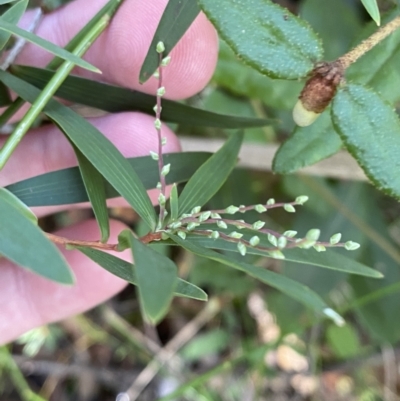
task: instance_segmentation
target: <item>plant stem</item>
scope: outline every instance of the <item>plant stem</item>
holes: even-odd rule
[[[375,46],[400,27],[400,15],[390,22],[376,31],[376,32],[362,42],[350,51],[342,56],[337,60],[342,65],[344,69],[348,69],[347,68]]]
[[[161,173],[164,166],[163,157],[163,153],[162,149],[163,145],[162,140],[161,126],[156,128],[158,139],[158,161],[159,177],[161,185],[160,193],[162,194],[165,201],[166,189],[166,181],[165,176]],[[163,57],[161,52],[159,55],[159,66],[158,71],[159,75],[158,82],[158,89],[162,88],[163,80],[163,72],[162,61]],[[161,96],[157,94],[156,101],[156,120],[161,122]],[[160,203],[159,222],[158,226],[161,228],[165,217],[165,203]]]

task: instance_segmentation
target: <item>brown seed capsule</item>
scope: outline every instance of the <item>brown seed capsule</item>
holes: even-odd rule
[[[293,111],[293,118],[297,125],[302,126],[307,126],[313,123],[317,117],[321,114],[330,103],[336,92],[337,87],[342,79],[343,78],[344,70],[342,66],[339,62],[335,61],[330,63],[324,62],[317,64],[311,74],[311,76],[306,83],[299,97],[299,99]]]

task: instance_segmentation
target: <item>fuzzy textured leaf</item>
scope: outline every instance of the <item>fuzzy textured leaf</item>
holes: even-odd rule
[[[321,60],[323,55],[322,44],[317,36],[306,22],[295,16],[289,11],[268,0],[199,0],[200,6],[210,20],[217,29],[221,36],[241,59],[259,71],[273,78],[292,79],[304,77],[310,72],[317,61]]]
[[[339,90],[334,100],[332,110],[332,117],[334,125],[349,152],[353,155],[372,182],[381,190],[397,199],[400,199],[400,156],[400,121],[392,107],[380,98],[379,94],[361,85],[349,84]]]
[[[292,173],[300,169],[316,163],[338,152],[342,146],[342,142],[332,125],[330,114],[329,112],[324,112],[315,123],[308,127],[301,127],[297,126],[290,137],[282,144],[276,153],[273,160],[273,172],[281,174],[287,174]]]
[[[196,1],[192,0],[169,0],[160,21],[140,71],[139,79],[141,83],[146,82],[152,75],[158,67],[159,63],[159,55],[156,51],[156,47],[159,42],[163,42],[165,49],[162,55],[163,57],[167,56],[187,30],[199,13],[200,9]]]

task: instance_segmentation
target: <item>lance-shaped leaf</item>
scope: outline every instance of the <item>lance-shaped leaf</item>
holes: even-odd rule
[[[69,101],[111,112],[132,111],[141,111],[148,114],[154,115],[155,96],[150,95],[129,89],[116,86],[75,76],[69,76],[63,83],[56,93],[57,96]],[[230,115],[224,115],[188,106],[184,104],[172,101],[167,99],[163,99],[162,104],[162,117],[163,121],[171,122],[193,126],[199,126],[225,128],[237,128],[258,127],[271,124],[272,120],[268,119],[241,117]],[[54,75],[54,71],[23,66],[12,66],[11,69],[13,74],[32,84],[41,89],[44,88],[49,80]]]
[[[330,112],[324,112],[315,123],[308,127],[301,127],[297,126],[290,137],[281,145],[274,157],[273,162],[273,171],[282,174],[288,174],[294,172],[299,169],[312,165],[338,152],[342,146],[342,141],[334,129],[331,121]]]
[[[141,83],[146,82],[156,70],[159,64],[159,54],[156,50],[156,47],[159,42],[163,42],[165,49],[162,55],[166,57],[184,34],[189,27],[200,12],[197,2],[192,0],[169,0],[160,21],[141,69],[139,78]]]
[[[177,277],[177,268],[173,261],[167,257],[152,249],[135,238],[131,233],[130,237],[131,247],[135,261],[135,271],[140,300],[141,308],[144,317],[154,324],[158,323],[164,316],[167,312],[178,282]]]
[[[179,214],[188,213],[196,206],[203,206],[221,187],[229,176],[237,161],[238,155],[243,138],[243,133],[238,133],[230,136],[222,148],[218,151],[198,169],[188,182],[182,192],[179,198]]]
[[[36,225],[38,224],[38,220],[35,214],[30,210],[26,204],[25,204],[17,197],[5,188],[0,188],[0,195],[3,200],[7,202],[16,209],[23,215]]]
[[[198,255],[224,264],[246,273],[295,299],[314,310],[318,313],[332,318],[337,324],[341,325],[344,323],[343,319],[328,306],[319,295],[314,292],[307,287],[286,277],[260,267],[251,265],[237,260],[209,249],[204,248],[195,244],[188,240],[184,240],[174,235],[170,235],[171,239],[179,245],[191,252]]]
[[[137,285],[137,279],[135,273],[135,266],[132,264],[113,255],[91,248],[77,247],[77,249],[109,272],[125,280],[134,285]],[[203,301],[207,301],[207,294],[201,289],[195,285],[180,278],[178,278],[176,287],[174,291],[174,295]]]
[[[346,273],[353,274],[374,278],[382,278],[383,276],[380,272],[369,267],[332,250],[328,250],[325,252],[317,252],[311,249],[286,249],[282,251],[285,257],[285,261],[300,263],[333,270],[341,271]],[[238,252],[237,243],[228,242],[222,239],[213,239],[201,236],[189,235],[186,238],[197,245],[207,248],[212,248],[225,251]],[[247,254],[253,254],[271,258],[273,257],[265,250],[251,247],[247,247]],[[262,240],[259,244],[266,245],[265,234],[257,233]]]
[[[19,206],[15,207],[10,202],[10,198],[4,189],[0,194],[0,254],[17,264],[38,274],[51,280],[64,284],[73,284],[73,275],[63,257],[60,253],[56,246],[47,239],[41,229],[22,213]]]
[[[20,28],[19,27],[0,18],[0,30],[13,34],[26,40],[63,59],[71,62],[82,68],[95,72],[100,72],[100,70],[84,60],[77,56],[76,56],[62,48],[31,33]]]
[[[105,242],[108,240],[110,232],[110,227],[106,202],[105,181],[103,177],[93,165],[82,153],[79,149],[74,146],[74,150],[79,164],[79,168],[86,191],[89,199],[101,233],[101,242]]]
[[[28,206],[46,206],[61,205],[85,202],[89,200],[87,194],[81,175],[77,166],[40,175],[9,185],[6,188]],[[164,155],[164,160],[166,164],[171,163],[174,167],[166,177],[166,184],[186,182],[195,172],[212,154],[204,152],[187,152],[185,153],[176,153]],[[149,156],[140,157],[127,159],[129,163],[135,170],[146,189],[152,189],[159,178],[159,173],[158,168],[153,159]],[[105,190],[107,198],[114,198],[120,195],[108,182],[105,182]]]
[[[315,63],[322,59],[323,52],[320,40],[307,23],[294,15],[288,10],[268,0],[199,0],[200,6],[217,29],[222,38],[228,43],[236,54],[244,61],[259,71],[273,78],[294,79],[306,76],[312,69]]]
[[[114,145],[99,131],[85,119],[67,107],[54,100],[50,100],[46,106],[44,111],[62,130],[74,144],[103,176],[129,203],[150,227],[155,226],[156,217],[154,209],[143,185],[136,173],[131,166]],[[0,80],[27,102],[33,103],[39,92],[37,88],[6,72],[0,70]]]
[[[377,93],[360,85],[349,84],[339,90],[333,102],[332,115],[333,122],[347,149],[355,158],[373,183],[381,190],[397,199],[400,199],[400,152],[400,120],[391,106],[381,99]]]
[[[19,1],[2,14],[0,18],[1,19],[8,22],[12,24],[17,24],[20,19],[24,13],[26,9],[28,4],[28,0]],[[0,31],[0,50],[2,50],[10,38],[11,37],[11,33],[4,31]]]
[[[361,0],[365,8],[371,17],[376,23],[379,27],[380,23],[380,14],[377,2],[377,0]]]

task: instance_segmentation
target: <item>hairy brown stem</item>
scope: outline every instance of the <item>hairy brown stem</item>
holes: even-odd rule
[[[362,42],[350,51],[342,56],[337,60],[346,70],[347,68],[375,46],[400,27],[400,15],[390,22],[376,31],[376,32]]]

